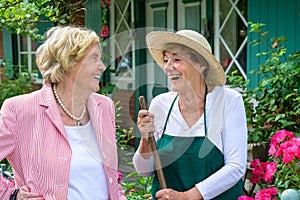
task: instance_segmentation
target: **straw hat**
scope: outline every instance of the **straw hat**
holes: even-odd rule
[[[220,85],[224,85],[226,81],[226,77],[223,68],[212,53],[211,51],[211,47],[207,40],[199,33],[195,31],[191,30],[182,30],[175,33],[166,31],[154,31],[147,34],[146,38],[146,42],[150,52],[153,58],[157,63],[161,67],[163,67],[163,52],[165,45],[171,43],[176,44],[180,44],[188,47],[192,49],[198,53],[208,62],[209,68],[205,80],[208,85],[213,85],[215,86]]]

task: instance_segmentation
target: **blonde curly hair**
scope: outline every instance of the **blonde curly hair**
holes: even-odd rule
[[[63,79],[64,75],[70,72],[77,63],[83,60],[91,46],[98,45],[100,49],[100,39],[98,35],[93,31],[83,27],[61,26],[56,26],[48,30],[45,34],[45,42],[41,45],[39,47],[36,52],[36,63],[43,77],[44,83],[56,83]]]

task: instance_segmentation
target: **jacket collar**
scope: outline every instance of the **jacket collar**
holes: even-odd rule
[[[46,108],[45,111],[47,115],[52,122],[57,128],[60,132],[64,134],[65,138],[66,136],[66,135],[63,122],[59,111],[58,106],[55,99],[53,92],[52,86],[50,84],[46,84],[41,88],[40,105],[45,107]]]
[[[49,84],[45,84],[41,89],[41,94],[39,102],[40,102],[40,105],[45,107],[46,109],[45,111],[47,115],[52,122],[57,128],[64,136],[67,140],[65,130],[59,110],[58,105],[56,102],[53,92],[52,86]],[[101,144],[103,139],[101,136],[103,132],[103,127],[102,129],[103,121],[102,123],[103,115],[103,109],[98,109],[101,102],[96,100],[94,95],[92,94],[89,98],[87,104],[87,108],[90,116],[90,120],[93,126],[94,130],[96,134],[98,144]]]

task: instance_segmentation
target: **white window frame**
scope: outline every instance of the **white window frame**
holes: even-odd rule
[[[18,35],[17,37],[18,55],[18,60],[19,72],[22,73],[21,70],[21,66],[27,67],[28,72],[31,74],[32,78],[34,83],[38,84],[42,84],[42,79],[40,78],[38,78],[38,73],[35,72],[34,74],[32,71],[33,67],[32,58],[36,53],[36,50],[32,51],[32,38],[28,36],[24,36]],[[21,37],[25,37],[27,42],[26,43],[27,47],[27,51],[21,51]],[[21,63],[22,59],[21,60],[22,55],[27,55],[27,63]]]

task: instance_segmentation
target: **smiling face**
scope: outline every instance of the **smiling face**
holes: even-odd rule
[[[80,61],[74,69],[73,73],[72,74],[74,82],[75,80],[76,85],[85,90],[91,92],[96,92],[100,89],[99,84],[100,78],[105,69],[105,67],[101,59],[101,53],[98,45],[94,45],[88,50],[86,55],[82,61]]]
[[[172,90],[177,92],[179,93],[183,93],[190,90],[195,87],[197,87],[200,83],[204,81],[202,74],[206,67],[200,63],[193,60],[188,52],[182,51],[182,49],[178,48],[168,48],[168,50],[164,51],[164,70],[169,79],[171,83]]]

